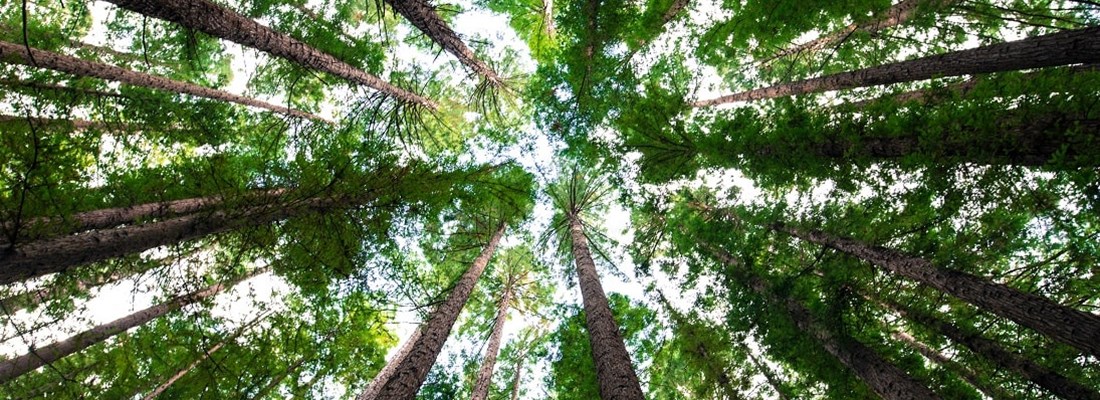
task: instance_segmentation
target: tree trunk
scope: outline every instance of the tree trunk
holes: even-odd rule
[[[1057,66],[1080,63],[1094,63],[1100,61],[1100,26],[1076,30],[1067,31],[937,55],[792,82],[723,96],[714,99],[694,101],[692,107],[703,107],[742,101],[749,101],[828,91],[915,81],[934,78]]]
[[[353,83],[370,87],[406,103],[419,105],[434,110],[437,106],[430,100],[392,85],[385,81],[291,37],[281,33],[228,9],[206,0],[107,0],[121,7],[148,16],[161,19],[248,47],[254,48],[309,68],[329,73]]]
[[[310,359],[306,356],[302,356],[293,364],[289,366],[281,372],[250,399],[255,400],[260,400],[265,398],[269,394],[284,380],[292,373],[296,371]]]
[[[325,122],[329,122],[318,116],[234,94],[189,83],[133,71],[110,65],[88,61],[44,50],[30,49],[22,45],[0,41],[0,59],[7,63],[19,64],[48,69],[85,77],[91,77],[134,85],[240,104],[272,111],[278,113],[301,118],[306,118]]]
[[[851,24],[839,31],[826,35],[814,40],[779,51],[768,58],[760,61],[762,65],[777,59],[800,53],[819,51],[829,46],[843,42],[854,33],[861,31],[873,34],[903,24],[915,15],[922,6],[939,7],[944,7],[959,0],[903,0],[891,6],[881,18],[862,24]]]
[[[770,228],[800,239],[840,251],[902,276],[925,284],[977,306],[981,309],[1011,320],[1094,356],[1100,356],[1100,316],[1061,305],[1043,297],[1028,293],[970,274],[938,267],[925,259],[908,255],[889,248],[868,245],[852,239],[834,236],[818,230],[804,230],[777,223]]]
[[[990,340],[929,315],[903,306],[895,302],[875,296],[867,296],[869,300],[875,302],[905,318],[928,327],[953,341],[966,347],[976,354],[990,361],[999,367],[1016,373],[1061,398],[1081,400],[1100,400],[1100,393],[1073,381],[1060,374],[1006,349],[994,341]]]
[[[234,334],[206,350],[195,360],[187,366],[179,370],[168,379],[146,395],[141,398],[144,400],[150,400],[155,398],[161,394],[177,381],[183,377],[221,348],[227,343],[235,340],[242,334],[257,323],[263,320],[267,314],[261,314],[246,324],[237,329]]]
[[[393,400],[409,400],[414,399],[440,352],[452,329],[454,324],[493,254],[505,231],[505,225],[501,224],[493,234],[481,253],[462,276],[445,300],[432,314],[408,356],[402,359],[390,379],[382,387],[376,399]]]
[[[763,278],[755,275],[747,268],[742,268],[739,262],[726,252],[708,244],[700,243],[716,260],[727,267],[737,279],[742,280],[747,287],[766,298],[772,304],[783,307],[799,329],[810,336],[838,361],[860,378],[877,394],[886,400],[908,400],[939,399],[939,396],[865,345],[848,336],[838,332],[815,318],[809,310],[795,299],[780,297]]]
[[[584,307],[586,327],[589,334],[589,340],[595,365],[601,399],[606,400],[640,400],[644,398],[639,381],[633,367],[618,326],[614,319],[588,247],[588,242],[578,215],[568,215],[572,246],[572,251],[576,264],[578,279]]]
[[[492,383],[492,377],[495,365],[498,355],[505,322],[506,322],[509,305],[511,301],[513,280],[510,278],[500,299],[493,327],[472,394],[471,400],[484,400],[488,397],[488,393]]]
[[[26,89],[60,91],[68,92],[76,94],[93,96],[117,98],[126,98],[126,96],[113,92],[109,91],[85,88],[68,86],[50,83],[12,79],[0,79],[0,85],[11,87],[25,88]]]
[[[433,41],[445,50],[458,58],[460,62],[495,86],[503,86],[504,82],[497,73],[481,60],[465,45],[461,39],[436,12],[434,8],[425,0],[385,0],[385,2]]]
[[[378,397],[384,384],[390,380],[397,368],[402,362],[412,351],[420,337],[423,328],[423,324],[418,326],[390,361],[380,370],[367,387],[356,398],[356,400],[372,400]]]
[[[787,391],[778,378],[773,373],[768,365],[758,359],[747,346],[740,342],[740,345],[752,364],[764,375],[765,379],[781,400],[789,400],[793,398]]]
[[[899,331],[895,331],[892,335],[895,339],[904,343],[918,352],[928,359],[948,370],[956,374],[971,386],[993,400],[1007,400],[1015,398],[1001,389],[983,384],[975,372],[952,360],[945,355],[923,343],[919,342],[916,338],[906,333]]]
[[[518,400],[520,393],[521,376],[523,369],[523,361],[526,355],[527,349],[523,349],[519,354],[516,359],[514,367],[513,379],[511,387],[511,400]]]
[[[0,254],[0,284],[5,284],[67,270],[72,267],[143,251],[149,249],[249,226],[256,226],[281,220],[302,214],[310,210],[325,210],[339,206],[348,201],[325,197],[317,197],[297,204],[283,205],[269,205],[246,208],[242,213],[220,210],[207,213],[198,213],[150,223],[126,226],[100,231],[95,231],[32,242],[9,248],[6,254]]]
[[[719,360],[715,360],[702,342],[694,340],[688,343],[695,345],[683,350],[694,354],[706,367],[703,379],[713,379],[717,382],[717,386],[726,394],[725,399],[738,400],[745,398],[731,385],[732,381]],[[672,306],[662,290],[658,288],[657,290],[661,304],[668,310],[671,321],[675,323],[678,330],[673,332],[674,335],[693,338],[699,336],[698,325],[694,324]]]
[[[0,362],[0,383],[5,383],[34,370],[44,365],[52,363],[66,356],[76,353],[125,331],[142,325],[175,310],[213,296],[240,280],[236,280],[231,284],[219,283],[194,292],[176,297],[164,303],[158,304],[113,321],[99,325],[62,341],[56,342],[41,348],[31,348],[29,353]]]

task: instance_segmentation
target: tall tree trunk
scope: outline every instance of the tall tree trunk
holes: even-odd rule
[[[671,22],[686,9],[692,0],[674,0],[662,15],[659,28],[662,33],[665,26]],[[655,37],[644,39],[637,43],[622,59],[619,64],[620,68],[629,64],[633,57],[652,41]]]
[[[326,72],[356,84],[367,86],[406,103],[415,104],[435,110],[436,104],[423,97],[392,85],[385,81],[306,44],[207,0],[107,0],[121,7],[148,16],[165,20],[227,40],[271,54],[309,68]]]
[[[489,390],[492,384],[492,377],[499,351],[503,330],[512,296],[512,287],[515,281],[510,277],[505,287],[499,302],[495,320],[492,329],[473,391],[471,400],[485,400],[488,396]]]
[[[86,88],[67,86],[51,83],[12,79],[0,79],[0,85],[27,89],[42,90],[61,91],[84,95],[117,98],[126,98],[126,96],[113,92],[109,91]]]
[[[105,229],[125,225],[130,225],[147,220],[194,213],[215,207],[224,203],[225,198],[221,196],[210,196],[140,204],[129,206],[109,208],[77,213],[61,218],[44,217],[30,220],[18,227],[14,222],[7,221],[0,224],[3,232],[22,231],[30,231],[29,239],[39,239],[76,234],[84,231]],[[268,204],[288,192],[284,189],[255,190],[244,195],[251,203]],[[4,244],[5,239],[0,237],[0,244]]]
[[[213,296],[240,280],[229,283],[218,283],[197,291],[176,297],[166,302],[152,306],[129,315],[107,323],[99,325],[67,339],[39,348],[32,348],[29,353],[0,362],[0,383],[8,382],[24,374],[32,371],[44,365],[52,363],[66,356],[76,353],[125,331],[142,325],[175,310]],[[255,272],[246,277],[255,276]]]
[[[899,275],[922,283],[975,305],[981,309],[1011,320],[1037,331],[1053,339],[1067,344],[1089,354],[1100,356],[1100,316],[1061,305],[1043,297],[1018,290],[974,275],[935,266],[931,261],[918,257],[914,257],[889,248],[868,245],[853,239],[834,236],[818,230],[804,230],[777,223],[770,228],[803,240],[840,251]]]
[[[78,132],[93,129],[107,129],[118,128],[120,125],[102,122],[79,119],[60,119],[37,117],[32,117],[0,114],[0,123],[15,123],[19,124],[28,123],[32,124],[36,127],[42,127],[59,128],[68,131]]]
[[[527,350],[526,348],[519,352],[516,358],[514,367],[513,378],[511,388],[511,400],[518,400],[520,393],[520,389],[521,377],[523,369],[523,361],[526,355]]]
[[[700,243],[717,261],[726,266],[737,279],[742,281],[747,287],[766,298],[770,303],[783,308],[799,329],[810,336],[838,361],[858,376],[877,394],[887,400],[907,400],[940,399],[938,395],[875,352],[871,348],[817,320],[808,309],[795,299],[782,297],[776,294],[769,283],[742,266],[737,260],[723,250],[705,243]]]
[[[891,300],[872,295],[866,295],[868,299],[890,310],[907,319],[930,328],[1004,369],[1012,371],[1022,376],[1053,394],[1064,399],[1095,400],[1100,399],[1100,395],[1097,391],[1075,382],[1060,374],[1044,367],[1003,347],[995,341],[987,339],[974,332],[969,332],[933,316],[902,305]]]
[[[460,313],[503,236],[506,226],[502,223],[492,235],[485,247],[458,281],[444,302],[438,306],[424,326],[421,334],[417,339],[411,353],[400,362],[390,379],[382,387],[376,399],[393,400],[411,400],[415,397],[435,362]]]
[[[739,343],[745,353],[748,357],[750,361],[761,373],[765,378],[768,383],[777,394],[781,400],[789,400],[793,398],[787,391],[786,387],[782,383],[771,370],[770,367],[756,357],[748,347],[748,346],[742,343]]]
[[[959,0],[903,0],[891,6],[881,18],[861,24],[851,24],[840,30],[811,41],[784,49],[758,63],[765,64],[777,59],[796,54],[807,52],[815,52],[844,41],[853,34],[859,31],[873,34],[903,24],[914,16],[921,7],[944,7]]]
[[[957,51],[858,70],[845,72],[731,94],[712,99],[695,101],[692,107],[703,107],[742,101],[749,101],[836,90],[914,81],[934,78],[1057,66],[1080,63],[1094,63],[1100,61],[1100,26],[1067,31],[964,50]]]
[[[425,0],[385,0],[385,2],[433,41],[445,50],[458,58],[460,62],[495,86],[503,86],[504,82],[494,70],[477,57],[464,43],[461,39],[436,12],[434,7]]]
[[[257,323],[263,320],[268,314],[261,314],[246,324],[238,328],[234,334],[211,347],[207,349],[194,361],[185,367],[179,370],[149,393],[142,397],[143,400],[150,400],[155,398],[164,392],[172,385],[204,361],[221,348],[227,343],[235,340],[242,334]]]
[[[329,122],[319,116],[214,89],[153,75],[133,71],[110,65],[88,61],[48,51],[28,48],[22,45],[0,41],[0,60],[5,62],[49,69],[79,76],[91,77],[134,85],[201,97],[264,109],[291,116]]]
[[[356,398],[356,400],[372,400],[377,398],[383,386],[390,380],[397,368],[402,362],[410,354],[417,343],[421,334],[424,325],[420,324],[414,331],[394,356],[375,376],[370,383]]]
[[[207,213],[197,213],[150,223],[127,226],[31,242],[9,248],[5,254],[0,254],[0,285],[63,271],[76,266],[143,251],[148,249],[250,226],[257,226],[296,216],[312,210],[326,210],[345,205],[351,201],[326,197],[317,197],[294,204],[254,206],[239,212],[220,210]]]
[[[704,373],[704,379],[715,379],[717,385],[726,395],[725,399],[738,400],[745,398],[731,385],[732,381],[722,365],[722,361],[714,359],[702,341],[693,341],[694,346],[684,349],[698,357],[706,367]],[[672,333],[683,337],[697,337],[699,326],[691,322],[674,307],[659,287],[657,290],[661,304],[668,310],[671,321],[675,323],[679,330]]]
[[[895,339],[909,346],[928,359],[957,375],[971,386],[993,400],[1007,400],[1015,398],[1001,389],[984,384],[975,372],[952,360],[945,355],[918,340],[905,332],[896,331],[891,334]]]
[[[302,367],[310,358],[306,356],[301,356],[299,359],[282,371],[266,385],[253,396],[250,398],[253,400],[259,400],[264,399],[280,384],[292,373],[293,373]]]
[[[614,319],[605,293],[603,289],[588,247],[588,242],[579,217],[572,213],[568,217],[573,252],[584,308],[586,325],[595,365],[601,400],[640,400],[644,398],[639,381],[633,367],[618,326]]]

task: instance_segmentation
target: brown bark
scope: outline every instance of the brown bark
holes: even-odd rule
[[[984,384],[975,372],[952,360],[945,355],[918,340],[909,334],[900,331],[896,331],[891,334],[895,339],[904,343],[915,350],[926,358],[932,361],[946,369],[956,374],[968,384],[988,397],[994,400],[1005,400],[1015,398],[1001,389]]]
[[[376,375],[369,384],[367,388],[356,397],[357,400],[372,400],[376,398],[385,384],[393,375],[397,368],[402,362],[410,354],[417,343],[423,329],[423,325],[419,325],[414,331],[394,356]]]
[[[349,199],[318,197],[297,203],[256,206],[237,212],[219,210],[206,213],[196,213],[145,224],[132,225],[31,242],[8,248],[6,253],[0,255],[0,285],[67,270],[72,267],[143,251],[148,249],[180,242],[249,226],[256,226],[281,220],[315,210],[323,211],[350,203]]]
[[[91,77],[134,85],[240,104],[272,111],[278,113],[301,118],[306,118],[325,122],[329,121],[315,115],[214,89],[153,75],[137,72],[114,66],[85,60],[39,49],[29,49],[22,45],[0,41],[0,59],[4,62],[48,69],[80,76]]]
[[[760,61],[762,65],[777,59],[806,52],[815,52],[844,41],[854,33],[861,31],[873,34],[902,24],[912,18],[921,7],[944,7],[959,0],[903,0],[891,6],[881,18],[861,24],[851,24],[840,30],[811,41],[784,49],[774,54],[768,58]]]
[[[382,387],[376,399],[393,400],[410,400],[414,398],[427,376],[430,369],[435,362],[458,317],[501,239],[505,230],[503,223],[494,233],[482,251],[463,275],[442,304],[432,313],[410,354],[401,361],[391,377]]]
[[[0,383],[8,382],[24,374],[32,371],[44,365],[52,363],[66,356],[76,353],[125,331],[144,324],[175,310],[213,296],[233,284],[218,283],[197,291],[176,297],[166,302],[152,306],[116,320],[95,327],[64,340],[39,348],[31,348],[29,353],[0,362]]]
[[[601,400],[644,400],[639,381],[633,367],[618,326],[615,321],[595,267],[581,221],[577,215],[571,213],[568,217],[573,251],[585,314],[585,321],[595,365]]]
[[[473,391],[471,398],[473,400],[484,400],[488,397],[488,393],[492,382],[492,377],[495,365],[499,352],[504,325],[506,321],[510,302],[511,302],[513,280],[509,278],[499,302],[495,320],[492,329]]]
[[[436,104],[423,97],[392,85],[385,81],[287,35],[281,33],[228,9],[206,0],[107,0],[118,6],[141,14],[168,21],[271,54],[309,68],[326,72],[356,84],[367,86],[406,103],[415,104],[435,110]]]
[[[742,101],[749,101],[836,90],[914,81],[939,77],[956,76],[1047,67],[1081,63],[1094,63],[1100,61],[1100,26],[1056,33],[925,57],[868,68],[829,75],[731,94],[712,99],[695,101],[692,107],[703,107]]]
[[[385,0],[385,2],[433,41],[445,50],[458,58],[460,62],[495,86],[503,86],[504,82],[494,70],[476,56],[464,43],[461,39],[436,12],[433,6],[425,0]]]
[[[1008,319],[1035,330],[1055,340],[1068,344],[1088,354],[1100,356],[1100,316],[1061,305],[1041,296],[1028,293],[963,272],[942,268],[923,258],[911,256],[889,248],[873,246],[848,238],[834,236],[818,230],[804,230],[777,223],[770,226],[774,230],[845,253],[899,275],[922,283],[970,303],[984,310]]]
[[[996,342],[982,337],[976,333],[967,331],[930,315],[902,305],[896,302],[875,296],[866,296],[871,300],[895,312],[902,317],[928,327],[1002,368],[1018,374],[1061,398],[1068,399],[1093,400],[1100,399],[1100,393],[1071,380],[1060,374],[1008,350]]]
[[[526,355],[527,349],[523,349],[516,358],[514,368],[512,385],[511,386],[511,400],[518,400],[520,393],[520,385],[523,368],[523,361]]]
[[[704,243],[701,245],[718,261],[723,264],[750,289],[765,297],[769,302],[783,308],[799,329],[811,337],[838,361],[860,378],[877,394],[887,400],[908,400],[937,399],[941,397],[860,342],[831,328],[817,319],[808,309],[795,299],[781,297],[775,293],[768,282],[744,268],[730,254]]]
[[[251,327],[265,318],[266,314],[256,317],[251,321],[237,329],[234,334],[211,347],[207,349],[194,361],[185,367],[179,370],[149,393],[142,397],[143,400],[150,400],[155,398],[213,354],[221,348],[227,343],[235,340]]]

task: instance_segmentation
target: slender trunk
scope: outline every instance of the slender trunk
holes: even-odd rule
[[[264,387],[254,395],[251,399],[256,400],[264,399],[269,394],[284,380],[292,373],[293,373],[303,366],[309,359],[307,356],[302,356],[293,364],[289,366],[281,372]]]
[[[1100,393],[1036,363],[1005,348],[996,342],[985,338],[975,333],[966,331],[952,324],[889,300],[875,296],[866,296],[871,300],[907,319],[928,327],[1004,369],[1012,371],[1024,377],[1035,384],[1064,399],[1095,400],[1100,399]]]
[[[887,400],[908,400],[939,399],[939,396],[865,345],[817,320],[807,308],[795,299],[782,297],[775,293],[770,284],[760,277],[752,273],[748,268],[744,268],[729,254],[705,243],[701,243],[715,259],[726,266],[736,278],[742,281],[750,289],[765,297],[770,303],[783,307],[799,329],[810,336],[838,361],[858,376],[877,394]]]
[[[889,248],[869,245],[852,239],[834,236],[818,230],[804,230],[778,223],[771,225],[772,229],[800,239],[840,251],[902,276],[925,284],[977,306],[981,309],[1011,320],[1037,331],[1055,340],[1068,344],[1088,354],[1100,356],[1100,316],[1061,305],[1043,297],[1021,291],[974,275],[935,266],[929,260],[911,256]]]
[[[588,247],[588,243],[579,216],[569,214],[569,223],[572,246],[585,313],[585,320],[599,384],[599,392],[602,400],[644,400],[639,381],[633,367],[618,326],[614,319]]]
[[[75,234],[91,230],[97,230],[138,223],[152,219],[190,214],[209,209],[223,204],[225,199],[220,196],[210,196],[141,204],[129,206],[102,209],[72,214],[71,216],[59,218],[44,217],[31,220],[17,230],[22,231],[26,230],[31,232],[30,239],[41,239]],[[284,189],[256,190],[245,195],[249,200],[262,204],[267,204],[288,192]],[[3,231],[10,232],[17,229],[16,223],[5,222],[0,225]],[[4,244],[4,239],[0,237],[0,244]]]
[[[48,51],[28,48],[22,45],[0,41],[0,60],[9,63],[49,69],[79,76],[91,77],[134,85],[240,104],[272,111],[278,113],[296,117],[328,122],[324,119],[315,115],[210,88],[153,75],[133,71],[110,65],[88,61]]]
[[[515,361],[512,385],[511,386],[511,400],[518,400],[520,393],[520,389],[521,377],[523,369],[523,361],[526,355],[527,349],[523,349],[518,355]]]
[[[807,52],[815,52],[844,41],[853,34],[860,31],[872,34],[903,24],[917,14],[918,9],[925,6],[936,7],[944,7],[959,0],[903,0],[891,6],[881,18],[862,24],[850,24],[841,30],[808,42],[787,48],[776,53],[766,59],[759,61],[762,65],[780,58]]]
[[[778,378],[774,374],[770,367],[757,358],[746,345],[741,344],[741,346],[753,365],[764,375],[765,379],[781,400],[787,400],[795,398],[788,393],[786,389]]]
[[[169,69],[178,69],[180,65],[175,65],[156,59],[147,59],[145,56],[116,50],[110,47],[95,45],[76,40],[69,40],[69,47],[80,49],[103,56],[107,56],[125,62],[132,62],[147,65],[154,65]]]
[[[940,77],[967,75],[1057,66],[1080,63],[1094,63],[1100,61],[1100,26],[1078,30],[1066,31],[970,49],[957,51],[863,69],[813,78],[727,95],[712,99],[695,101],[692,106],[703,107],[742,101],[749,101],[836,90],[914,81]]]
[[[52,363],[66,356],[76,353],[125,331],[142,325],[175,310],[213,296],[232,285],[232,283],[219,283],[194,292],[176,297],[168,301],[142,310],[121,318],[92,328],[62,341],[56,342],[41,348],[32,348],[29,353],[0,362],[0,383],[8,382],[24,374],[32,371],[44,365]]]
[[[101,360],[97,359],[87,364],[70,371],[60,372],[60,377],[45,384],[36,387],[18,397],[12,396],[11,398],[15,400],[22,400],[58,398],[57,394],[50,391],[63,383],[76,382],[80,382],[79,376],[85,372],[91,370],[100,364]]]
[[[975,372],[952,360],[945,355],[923,343],[919,342],[916,338],[906,333],[899,331],[895,331],[892,335],[895,339],[904,343],[918,352],[928,359],[940,365],[944,368],[956,374],[968,384],[988,397],[994,400],[1005,400],[1015,398],[1002,390],[1002,389],[983,384]]]
[[[461,311],[493,254],[505,231],[505,225],[501,224],[493,234],[481,253],[462,276],[446,299],[432,314],[424,326],[423,331],[416,341],[411,353],[400,362],[392,376],[382,387],[376,399],[393,400],[410,400],[414,398],[427,376],[430,369],[435,362]]]
[[[512,294],[511,289],[513,282],[510,278],[500,299],[493,327],[473,391],[471,398],[473,400],[486,400],[492,382],[492,377],[496,360],[498,356],[504,325],[506,321]]]
[[[355,67],[289,36],[281,33],[228,9],[206,0],[107,0],[123,8],[148,16],[161,19],[248,47],[254,48],[309,68],[326,72],[356,84],[367,86],[406,103],[415,104],[435,110],[437,106],[430,100],[392,85],[377,77]]]
[[[676,18],[680,13],[684,11],[691,2],[691,0],[674,0],[662,15],[659,25],[659,32],[663,32],[665,26]],[[626,54],[620,62],[620,67],[628,65],[633,58],[639,52],[656,37],[643,39]]]
[[[356,400],[372,400],[378,397],[384,384],[390,380],[397,368],[412,351],[420,337],[424,325],[420,325],[414,331],[394,356],[375,376],[367,387],[356,398]]]
[[[695,344],[689,348],[684,349],[685,352],[693,353],[705,366],[705,379],[714,379],[725,394],[727,399],[743,399],[742,394],[731,385],[732,380],[721,365],[721,361],[713,358],[703,342],[692,339],[700,336],[698,330],[698,325],[691,322],[677,310],[673,306],[662,290],[658,288],[659,299],[662,305],[668,310],[670,318],[678,330],[673,333],[692,341],[687,343]]]
[[[436,12],[433,6],[425,0],[385,0],[385,2],[433,41],[445,50],[458,58],[461,63],[495,86],[503,86],[503,82],[497,73],[475,55],[464,43],[461,39]]]
[[[118,98],[127,98],[118,93],[108,91],[93,89],[60,85],[51,83],[40,82],[11,79],[0,79],[0,85],[11,87],[16,87],[28,89],[42,90],[61,91],[85,95]]]
[[[168,379],[146,395],[141,398],[144,400],[150,400],[155,398],[164,392],[172,385],[204,361],[221,348],[227,343],[235,340],[251,327],[265,318],[267,314],[261,314],[246,324],[237,329],[234,334],[211,347],[207,349],[194,361],[185,367],[179,370]]]
[[[0,254],[0,284],[5,284],[67,270],[72,267],[143,251],[149,249],[249,226],[257,226],[296,216],[311,210],[325,210],[344,205],[348,199],[340,200],[328,197],[319,197],[303,201],[299,204],[268,205],[245,208],[242,213],[220,210],[207,213],[197,213],[145,224],[132,225],[32,242],[7,248],[6,254]]]
[[[119,125],[80,119],[61,119],[7,115],[0,114],[0,123],[30,123],[37,127],[43,127],[60,128],[76,132],[92,129],[106,129],[117,128]]]

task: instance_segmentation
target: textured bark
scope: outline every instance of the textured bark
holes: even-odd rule
[[[294,204],[272,205],[251,207],[239,212],[220,210],[207,213],[196,213],[155,222],[121,227],[31,242],[8,248],[7,252],[0,255],[0,284],[5,284],[67,270],[72,267],[143,251],[149,249],[249,226],[256,226],[281,220],[313,210],[327,210],[349,202],[333,198],[314,198]]]
[[[144,15],[169,21],[179,25],[265,52],[309,68],[326,72],[356,84],[367,86],[407,103],[420,105],[434,110],[437,106],[428,99],[392,85],[385,81],[287,35],[283,34],[228,9],[206,0],[107,0],[118,6]]]
[[[1002,390],[1002,389],[983,384],[975,372],[952,360],[945,355],[923,343],[907,333],[895,331],[892,335],[895,339],[904,343],[915,350],[926,358],[932,361],[957,375],[971,386],[993,400],[1006,400],[1015,398]]]
[[[24,374],[32,371],[44,365],[52,363],[66,356],[73,354],[121,333],[150,321],[182,307],[216,295],[230,285],[219,283],[191,293],[176,297],[164,303],[158,304],[113,321],[99,325],[72,337],[40,348],[32,348],[30,353],[0,362],[0,383],[8,382]]]
[[[939,77],[955,76],[1048,67],[1080,63],[1091,63],[1100,62],[1100,26],[1082,29],[1067,31],[964,50],[957,51],[858,70],[845,72],[736,93],[706,100],[701,100],[691,103],[696,108],[743,101],[749,101],[828,91],[915,81]]]
[[[903,24],[914,16],[921,7],[944,7],[959,0],[903,0],[891,6],[881,18],[863,24],[851,24],[840,30],[808,42],[787,48],[774,54],[768,58],[759,62],[767,63],[780,58],[807,52],[815,52],[844,41],[853,34],[860,31],[873,34]]]
[[[509,279],[499,302],[495,320],[492,329],[473,391],[471,400],[484,400],[488,397],[488,393],[492,382],[492,377],[495,365],[499,352],[504,325],[506,321],[510,302],[511,302],[513,280]]]
[[[430,369],[435,362],[461,311],[493,254],[503,235],[506,226],[501,225],[494,233],[482,251],[463,275],[442,304],[438,306],[424,326],[421,335],[417,339],[411,353],[400,362],[390,379],[384,384],[376,398],[388,400],[410,400],[414,398],[427,376]]]
[[[768,282],[745,269],[729,253],[704,243],[702,245],[717,260],[728,267],[747,287],[763,296],[772,304],[782,307],[795,323],[797,327],[811,337],[829,353],[861,379],[877,394],[887,400],[911,400],[940,399],[938,395],[863,344],[848,336],[834,330],[814,317],[810,311],[795,299],[782,297],[776,294]]]
[[[0,41],[0,61],[48,69],[80,76],[91,77],[134,85],[228,102],[264,109],[291,116],[328,122],[326,120],[315,115],[210,88],[153,75],[137,72],[114,66],[85,60],[39,49],[29,49],[22,45]]]
[[[392,377],[398,366],[412,351],[420,337],[424,325],[420,325],[414,331],[394,356],[375,376],[370,383],[367,388],[356,397],[357,400],[371,400],[376,399],[384,384]]]
[[[445,50],[458,58],[460,62],[495,86],[503,86],[504,82],[494,70],[476,56],[464,43],[461,39],[436,12],[434,8],[425,0],[385,0],[385,2],[433,41]]]
[[[585,321],[594,361],[601,400],[644,400],[639,381],[633,367],[618,326],[615,321],[595,267],[581,222],[576,215],[569,215],[569,224],[572,246],[585,313]]]
[[[984,310],[1008,319],[1035,330],[1055,340],[1065,343],[1091,355],[1100,356],[1100,316],[1061,305],[1043,297],[1028,293],[973,275],[936,266],[926,259],[911,256],[892,249],[869,245],[852,239],[834,236],[818,230],[804,230],[780,224],[772,224],[772,229],[785,233],[800,239],[840,251],[899,275],[922,283],[970,303]]]
[[[1100,393],[1083,385],[1073,381],[1058,373],[1042,366],[1003,347],[995,341],[987,339],[973,332],[969,332],[925,313],[906,307],[887,299],[868,296],[868,298],[893,311],[902,317],[928,327],[955,342],[962,345],[1001,368],[1014,372],[1063,399],[1094,400],[1100,399]]]

